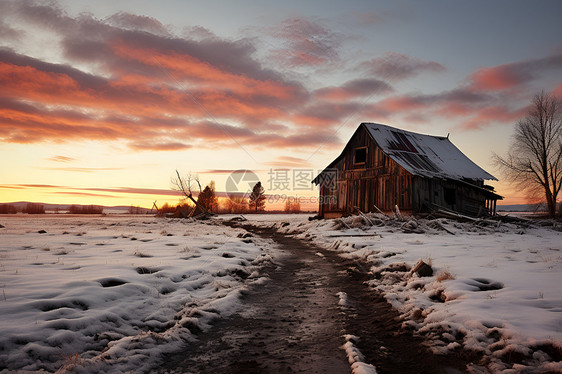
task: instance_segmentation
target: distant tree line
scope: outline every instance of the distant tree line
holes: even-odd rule
[[[45,214],[46,212],[44,204],[34,203],[27,203],[25,207],[19,209],[13,204],[0,204],[0,214],[16,214],[20,212],[27,214]],[[69,207],[68,212],[70,214],[103,214],[103,206],[91,205],[84,206],[80,205],[73,205]],[[54,213],[59,213],[60,211],[57,207]]]
[[[301,210],[300,201],[296,198],[288,197],[285,201],[284,207],[284,211],[287,213],[299,213]]]
[[[31,214],[43,214],[45,213],[45,209],[43,204],[28,203],[22,212],[24,213]]]
[[[215,182],[211,181],[203,190],[198,176],[195,176],[190,173],[183,177],[176,171],[177,178],[172,178],[173,189],[182,193],[186,197],[175,208],[167,204],[158,209],[160,215],[168,215],[172,214],[176,217],[196,217],[201,214],[218,213],[229,214],[238,214],[252,211],[256,212],[265,210],[265,191],[260,182],[255,184],[251,193],[248,198],[244,197],[233,197],[228,199],[224,199],[220,205],[215,189]],[[199,193],[194,192],[197,188]]]
[[[185,197],[179,204],[175,206],[165,203],[162,207],[158,207],[158,216],[171,215],[175,217],[195,217],[202,213],[227,214],[240,214],[252,211],[256,212],[265,210],[265,192],[260,182],[256,183],[251,193],[248,197],[234,197],[220,200],[216,195],[215,186],[215,182],[212,181],[203,189],[198,177],[189,174],[183,178],[177,171],[177,178],[172,179],[173,190],[182,192]],[[195,188],[199,190],[199,193],[194,192]]]
[[[185,197],[178,205],[174,206],[167,203],[158,208],[158,215],[163,216],[186,217],[190,216],[194,217],[202,212],[206,212],[218,214],[233,214],[256,213],[265,211],[266,200],[265,189],[259,181],[254,185],[249,194],[240,193],[239,196],[231,196],[219,200],[215,191],[215,182],[211,181],[203,190],[199,178],[190,173],[183,177],[176,171],[177,178],[172,179],[172,189],[181,192]],[[275,213],[297,213],[301,212],[301,206],[299,198],[287,197],[282,211],[275,211]],[[199,189],[199,193],[195,196],[195,189]]]
[[[0,204],[0,214],[14,214],[18,213],[18,211],[16,207],[14,205],[10,204]]]
[[[135,206],[131,205],[128,209],[128,213],[131,214],[142,214],[146,211],[144,209],[139,206]]]
[[[69,214],[102,214],[103,212],[103,208],[102,206],[90,205],[85,206],[79,205],[71,205],[68,211]]]
[[[43,204],[32,203],[28,203],[24,208],[18,209],[15,205],[11,204],[0,204],[0,214],[16,214],[20,212],[30,214],[45,214],[45,209]]]

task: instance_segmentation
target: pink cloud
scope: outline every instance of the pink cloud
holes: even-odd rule
[[[75,158],[59,155],[55,156],[54,156],[47,158],[47,160],[62,163],[67,163],[72,162],[77,160]]]
[[[472,74],[471,78],[474,88],[480,90],[501,90],[520,85],[529,80],[531,77],[530,73],[518,71],[519,70],[513,68],[513,65],[502,65],[497,67],[483,68]]]
[[[511,103],[511,96],[501,95],[496,95],[475,91],[470,88],[460,88],[431,95],[423,94],[410,94],[391,97],[380,101],[369,107],[369,113],[377,114],[382,118],[392,118],[398,115],[404,120],[421,123],[427,123],[430,118],[440,117],[459,122],[458,128],[466,130],[477,130],[489,126],[494,123],[510,123],[522,117],[526,110],[526,106],[522,107]]]
[[[562,83],[560,83],[551,93],[557,97],[562,100]]]
[[[78,167],[43,167],[38,169],[47,170],[55,170],[72,172],[87,173],[92,173],[100,171],[113,171],[124,170],[124,168],[98,168]]]
[[[405,95],[393,97],[383,100],[378,103],[378,106],[390,112],[399,112],[415,110],[424,108],[427,104],[420,97]]]
[[[461,123],[458,128],[465,130],[476,130],[488,127],[491,122],[513,123],[524,116],[527,112],[527,108],[522,108],[514,110],[511,110],[503,106],[491,106],[479,110],[470,117]]]
[[[145,151],[147,150],[156,151],[173,151],[184,150],[192,148],[192,146],[184,143],[178,142],[166,142],[162,143],[158,142],[138,142],[128,145],[133,149]]]
[[[94,197],[113,198],[118,198],[119,196],[104,194],[99,194],[83,192],[69,191],[57,191],[52,193],[59,195],[80,196],[83,197]]]
[[[132,139],[131,147],[137,149],[184,149],[188,147],[169,140],[180,134],[201,139],[251,139],[257,135],[247,127],[241,126],[222,125],[218,122],[200,121],[192,123],[185,121],[184,116],[204,118],[211,113],[217,117],[252,124],[259,118],[259,123],[287,118],[283,101],[294,101],[296,97],[302,97],[301,89],[283,89],[283,85],[240,77],[240,87],[231,86],[232,92],[217,91],[212,87],[189,92],[167,86],[157,86],[143,82],[112,80],[91,75],[65,65],[51,64],[7,50],[0,50],[0,95],[9,98],[0,99],[0,137],[9,142],[29,143],[51,139],[58,141],[80,138],[95,139]],[[145,142],[134,139],[162,138],[151,148]],[[70,109],[56,109],[61,106]]]
[[[306,167],[311,166],[311,163],[307,160],[301,158],[288,156],[280,156],[274,161],[266,162],[265,164],[270,166],[279,167]]]
[[[505,64],[492,67],[485,67],[478,70],[469,77],[472,89],[479,90],[491,90],[495,91],[508,89],[524,85],[536,79],[548,71],[562,71],[562,51],[558,51],[548,56],[539,58],[510,63]]]
[[[383,21],[385,17],[379,13],[370,11],[367,11],[363,12],[353,12],[353,15],[359,22],[360,23],[364,25],[369,26],[379,23]]]

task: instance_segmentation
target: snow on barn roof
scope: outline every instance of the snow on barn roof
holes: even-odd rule
[[[406,170],[412,174],[427,177],[442,177],[456,179],[498,180],[477,165],[466,156],[446,137],[431,136],[407,131],[376,123],[362,123],[380,148],[385,153]]]

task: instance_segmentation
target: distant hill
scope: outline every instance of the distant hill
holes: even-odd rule
[[[55,212],[66,213],[70,208],[73,205],[81,207],[93,205],[91,204],[55,204],[41,203],[21,201],[20,202],[4,203],[0,203],[1,204],[9,204],[15,206],[18,211],[20,211],[25,208],[29,204],[39,204],[44,206],[46,213],[53,213]],[[102,206],[104,213],[118,214],[122,214],[129,213],[130,206]],[[145,214],[150,212],[150,209],[139,207],[133,207],[135,213],[140,214]],[[97,206],[101,205],[93,204]]]

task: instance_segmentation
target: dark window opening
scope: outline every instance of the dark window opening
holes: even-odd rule
[[[444,191],[444,199],[447,205],[455,205],[456,203],[456,192],[454,188],[445,188]]]
[[[366,163],[367,155],[367,148],[365,147],[361,148],[359,148],[355,149],[354,160],[354,164],[361,164]]]

